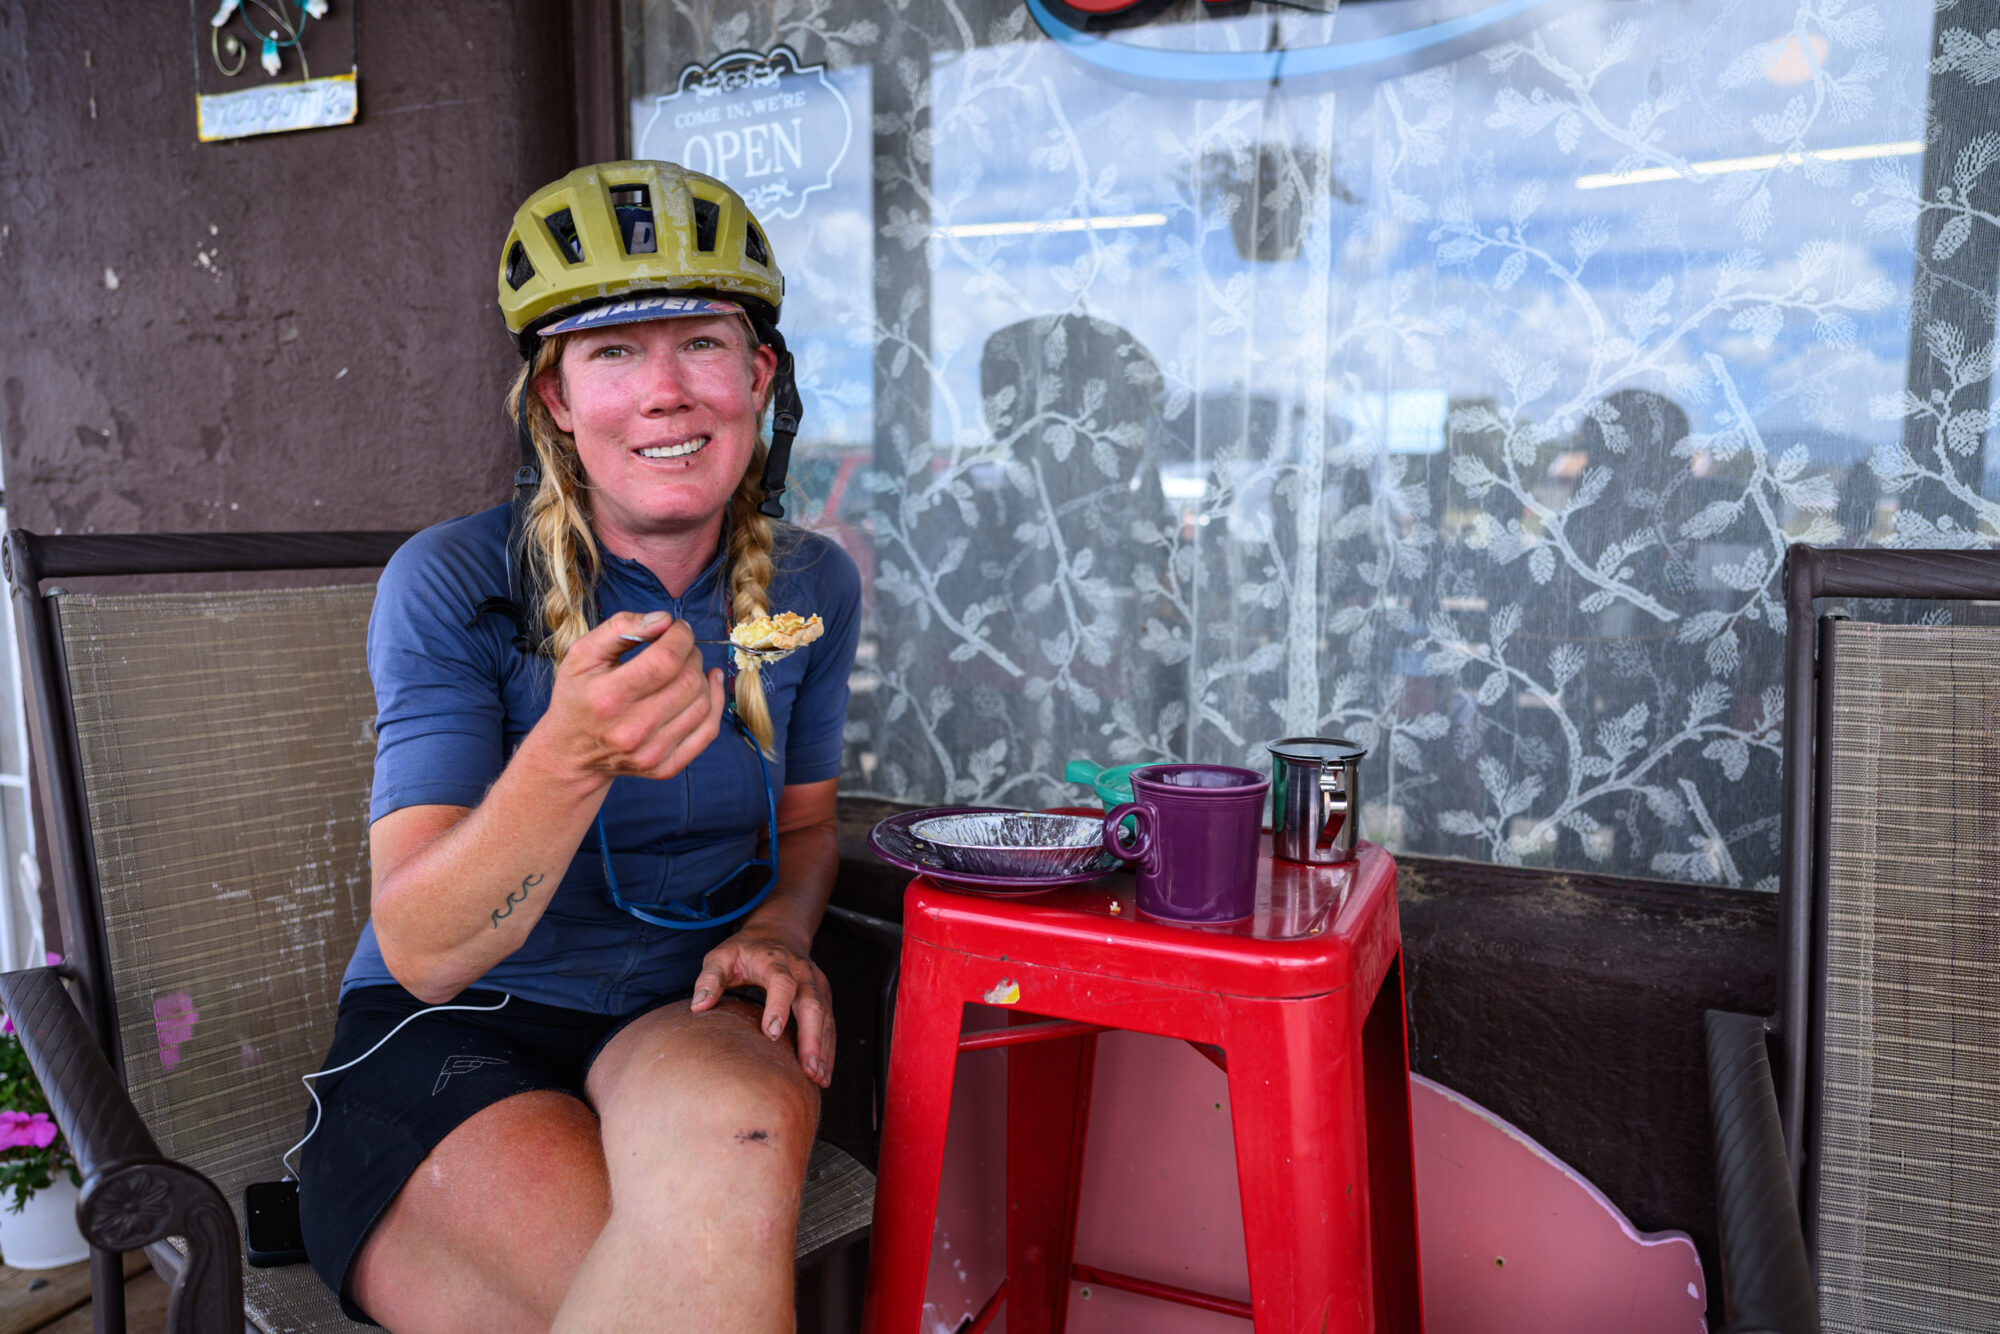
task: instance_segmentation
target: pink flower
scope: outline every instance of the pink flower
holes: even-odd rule
[[[181,1047],[192,1038],[200,1014],[191,998],[186,992],[175,992],[157,996],[153,1005],[159,1055],[163,1069],[170,1071],[176,1069],[181,1060]]]
[[[0,1150],[24,1147],[46,1148],[55,1140],[58,1130],[47,1113],[26,1113],[15,1111],[0,1111]]]
[[[11,1017],[0,1015],[0,1034],[11,1035],[15,1033],[15,1029],[11,1021]]]
[[[52,952],[45,952],[45,964],[52,967],[60,965],[63,961],[63,957],[60,953]]]

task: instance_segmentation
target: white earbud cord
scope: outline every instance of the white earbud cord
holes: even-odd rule
[[[413,1020],[434,1013],[451,1011],[490,1012],[500,1010],[512,997],[504,994],[498,1004],[489,1006],[443,1005],[429,1007],[408,1015],[363,1054],[337,1067],[302,1075],[301,1080],[313,1102],[314,1117],[307,1134],[281,1157],[286,1180],[296,1179],[296,1170],[290,1161],[316,1133],[323,1115],[323,1108],[312,1081],[347,1070],[370,1057]]]

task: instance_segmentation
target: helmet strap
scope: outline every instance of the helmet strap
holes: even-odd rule
[[[518,500],[520,487],[533,488],[538,486],[540,481],[539,457],[534,442],[529,413],[529,399],[533,378],[531,361],[530,373],[523,378],[516,405],[517,443],[519,460],[514,480]]]
[[[782,501],[792,446],[801,423],[802,405],[796,386],[792,356],[780,337],[772,331],[771,339],[778,357],[773,383],[772,437],[762,480],[764,497],[758,508],[760,513],[772,518],[782,518],[784,514]]]
[[[510,508],[507,550],[510,600],[516,608],[516,646],[526,653],[532,653],[536,647],[529,630],[539,619],[539,590],[531,588],[531,564],[527,556],[529,508],[541,483],[541,467],[535,447],[529,412],[533,376],[531,362],[530,374],[524,377],[516,407],[519,462],[514,477],[514,490]]]

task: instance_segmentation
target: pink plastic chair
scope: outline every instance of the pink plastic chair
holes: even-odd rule
[[[1410,1077],[1427,1334],[1695,1334],[1704,1330],[1705,1284],[1694,1245],[1683,1233],[1641,1233],[1587,1180],[1499,1116],[1433,1081]],[[1151,1275],[1165,1282],[1246,1299],[1249,1292],[1226,1077],[1184,1044],[1130,1034],[1100,1037],[1076,1251],[1104,1268]],[[999,1051],[961,1061],[921,1329],[949,1334],[975,1313],[1006,1272],[1006,1055]],[[1236,1317],[1158,1303],[1085,1280],[1076,1287],[1069,1313],[1069,1334],[1248,1334],[1249,1322]],[[1001,1019],[988,1010],[973,1017],[977,1027]]]
[[[1692,1239],[1682,1232],[1641,1233],[1594,1185],[1525,1134],[1481,1105],[1421,1076],[1410,1076],[1427,1334],[1707,1334],[1705,1281]]]

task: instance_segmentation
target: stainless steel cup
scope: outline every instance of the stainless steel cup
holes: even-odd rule
[[[1359,771],[1366,749],[1344,739],[1299,737],[1267,743],[1272,757],[1272,819],[1274,855],[1280,860],[1316,864],[1342,863],[1354,859],[1360,806]]]

